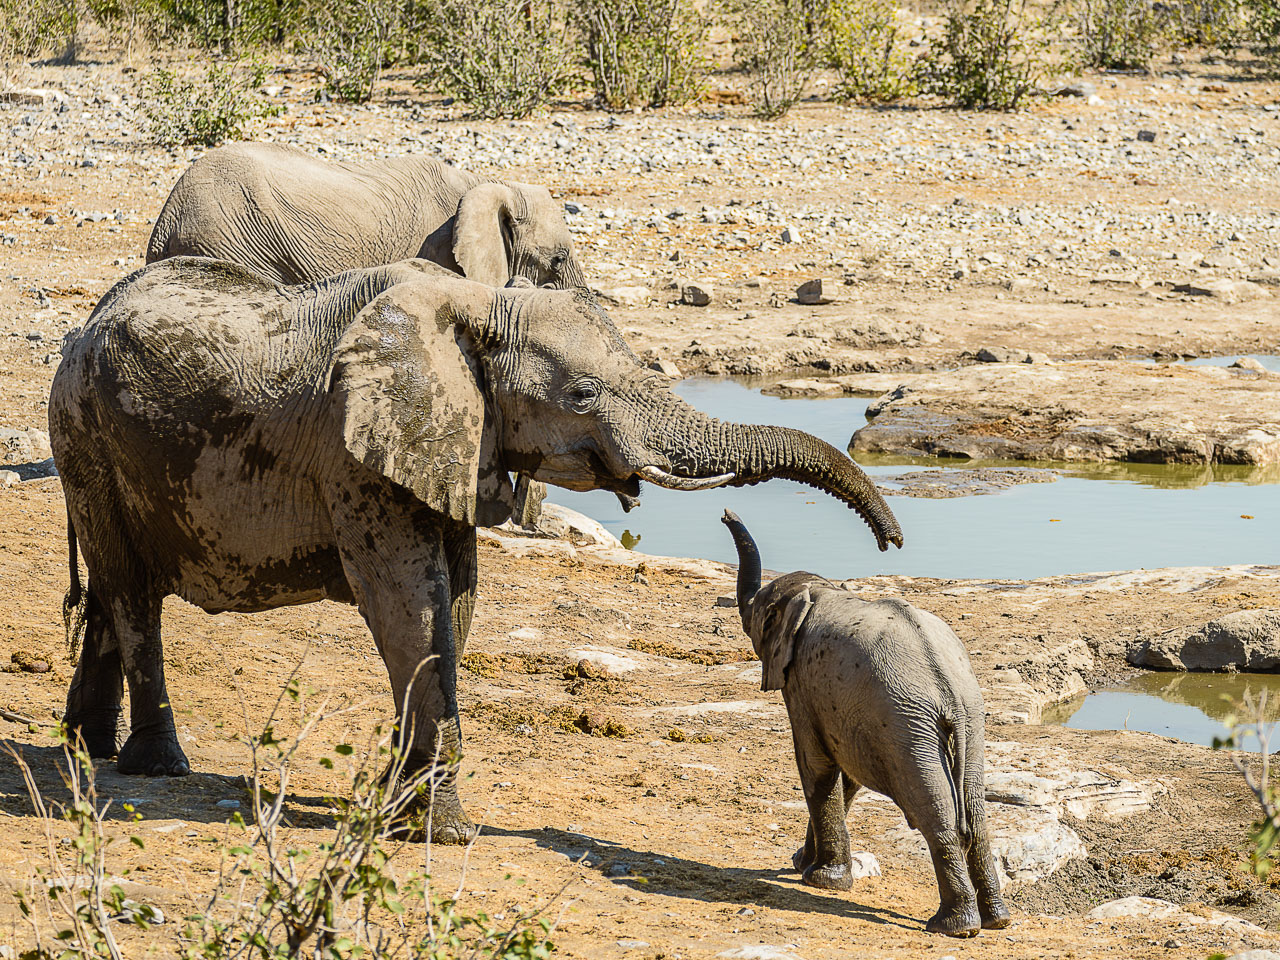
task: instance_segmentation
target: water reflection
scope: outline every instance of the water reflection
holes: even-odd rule
[[[1085,730],[1137,730],[1171,737],[1188,742],[1211,746],[1215,737],[1224,738],[1228,732],[1222,721],[1237,710],[1244,696],[1257,697],[1263,690],[1267,692],[1266,720],[1280,721],[1280,674],[1251,674],[1158,672],[1141,674],[1125,684],[1045,709],[1043,723]],[[1245,749],[1257,749],[1256,739],[1243,744]],[[1280,751],[1280,745],[1272,735],[1272,752]]]
[[[1021,485],[995,495],[942,499],[892,498],[890,504],[905,532],[905,548],[880,555],[858,517],[835,500],[800,484],[779,480],[752,487],[680,493],[645,485],[640,508],[624,515],[612,493],[574,493],[551,487],[550,499],[594,517],[617,536],[643,537],[644,552],[736,562],[736,553],[718,518],[726,506],[741,515],[759,541],[765,566],[778,570],[807,569],[835,578],[887,573],[952,578],[1031,578],[1050,575],[1172,566],[1280,563],[1280,548],[1274,534],[1280,515],[1280,468],[1127,464],[1036,464],[1060,471],[1059,482]],[[843,398],[781,398],[768,396],[730,380],[687,380],[676,391],[704,412],[721,419],[792,426],[816,435],[842,450],[865,419],[866,400]],[[872,457],[857,458],[869,474],[882,481],[908,467],[944,470],[990,465],[1028,467],[1027,463]]]

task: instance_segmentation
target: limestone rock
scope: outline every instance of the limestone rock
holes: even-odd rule
[[[0,465],[34,464],[53,457],[48,434],[35,428],[15,428],[0,427]]]
[[[732,948],[714,955],[719,958],[732,958],[732,960],[804,960],[801,956],[793,951],[787,946],[775,946],[763,944],[757,944]]]
[[[542,514],[538,524],[538,532],[546,536],[568,541],[577,545],[590,545],[610,547],[621,547],[621,542],[597,521],[567,507],[544,501],[542,508]]]
[[[651,297],[650,287],[637,285],[624,285],[612,287],[593,287],[592,292],[602,299],[612,304],[627,307],[637,307],[646,305]]]
[[[51,104],[60,104],[66,101],[65,95],[60,91],[47,88],[30,88],[26,89],[13,89],[5,91],[0,91],[0,102],[45,106]]]
[[[1087,847],[1076,832],[1064,824],[1050,811],[1016,807],[1000,804],[988,804],[991,834],[990,845],[993,858],[1004,879],[1015,882],[1034,882],[1050,875],[1071,859],[1082,859],[1088,855]]]
[[[763,392],[773,395],[791,397],[840,397],[845,395],[845,389],[839,381],[830,379],[800,378],[781,382]]]
[[[877,483],[885,495],[892,495],[939,499],[999,493],[1019,484],[1053,482],[1058,479],[1058,474],[1051,470],[1019,468],[981,468],[970,470],[958,469],[915,471],[897,475],[877,477]]]
[[[1092,920],[1102,920],[1126,917],[1165,920],[1178,925],[1208,925],[1221,926],[1235,934],[1251,934],[1263,932],[1262,928],[1227,913],[1207,908],[1197,907],[1193,910],[1181,907],[1169,901],[1148,897],[1132,896],[1105,903],[1088,911],[1086,918]]]
[[[1232,280],[1226,277],[1192,281],[1174,286],[1174,291],[1195,296],[1209,296],[1231,303],[1261,298],[1270,296],[1262,286],[1247,280]]]
[[[799,303],[805,305],[817,305],[831,303],[835,296],[836,285],[834,281],[828,279],[816,278],[803,283],[796,289],[796,297]]]
[[[674,380],[678,380],[682,378],[682,373],[679,367],[672,361],[660,358],[653,361],[649,364],[649,368],[654,370]]]
[[[882,871],[877,858],[871,852],[856,852],[851,855],[850,874],[853,879],[860,879],[882,875]]]
[[[1139,642],[1128,650],[1128,661],[1134,665],[1166,670],[1210,671],[1233,669],[1255,672],[1274,672],[1280,669],[1280,608],[1237,611],[1208,622],[1198,627],[1175,628],[1156,638]]]
[[[683,282],[680,287],[680,301],[686,305],[702,307],[710,304],[714,295],[714,288],[708,283]]]
[[[1280,378],[1260,378],[1219,367],[1161,366],[1120,361],[1075,361],[1050,364],[983,363],[941,373],[916,375],[868,405],[869,423],[853,436],[850,453],[949,456],[989,459],[1265,464],[1280,463]]]
[[[1237,369],[1246,370],[1264,375],[1270,373],[1265,366],[1259,361],[1252,357],[1245,357],[1239,358],[1229,365],[1229,369]]]
[[[568,651],[567,656],[571,662],[585,662],[605,676],[621,676],[642,668],[641,662],[635,658],[596,647],[587,647]]]

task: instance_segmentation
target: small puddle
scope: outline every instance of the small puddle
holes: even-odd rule
[[[679,493],[645,484],[640,507],[624,515],[615,497],[605,492],[577,493],[551,487],[550,499],[593,517],[632,547],[646,553],[737,562],[732,543],[719,519],[726,506],[739,514],[758,540],[765,566],[777,570],[809,569],[834,578],[887,574],[949,578],[1031,578],[1077,573],[1161,567],[1280,563],[1280,544],[1273,533],[1280,518],[1280,468],[1130,464],[1056,464],[876,457],[859,459],[866,472],[882,483],[905,472],[970,470],[982,466],[1054,467],[1057,482],[1022,484],[996,494],[939,499],[893,496],[888,500],[904,531],[905,548],[881,554],[859,518],[836,500],[798,483],[777,480],[751,487]],[[694,379],[678,383],[676,391],[706,413],[722,419],[789,426],[805,430],[844,450],[854,432],[865,424],[866,398],[777,398],[732,380]]]
[[[1155,672],[1143,674],[1114,688],[1101,690],[1045,710],[1042,723],[1084,730],[1133,730],[1151,733],[1211,747],[1215,738],[1225,737],[1229,733],[1222,720],[1233,712],[1246,692],[1255,696],[1266,690],[1268,699],[1267,720],[1280,720],[1280,674],[1182,673]],[[1241,744],[1245,750],[1257,750],[1257,738],[1250,737]],[[1280,752],[1280,744],[1273,733],[1271,737],[1271,752]]]

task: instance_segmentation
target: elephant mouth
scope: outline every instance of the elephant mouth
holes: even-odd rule
[[[706,477],[685,477],[672,474],[654,465],[644,466],[638,473],[638,476],[656,485],[675,490],[689,491],[710,489],[728,484],[735,479],[735,474],[729,473]]]

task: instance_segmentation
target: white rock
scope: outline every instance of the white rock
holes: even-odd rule
[[[800,955],[794,952],[787,946],[774,946],[762,944],[748,945],[730,949],[714,955],[719,958],[733,958],[733,960],[805,960]]]
[[[1227,960],[1280,960],[1280,952],[1266,949],[1254,949],[1231,955]]]
[[[584,660],[611,675],[620,675],[632,672],[639,669],[643,666],[639,660],[630,657],[617,654],[595,647],[586,647],[567,651],[568,660],[575,662]]]
[[[878,860],[871,852],[858,852],[851,855],[850,874],[853,879],[860,879],[868,877],[882,876],[882,871]]]
[[[621,542],[597,521],[567,507],[544,501],[541,516],[538,522],[538,531],[542,534],[581,545],[593,545],[611,547],[621,547]]]
[[[1105,903],[1089,911],[1086,915],[1086,919],[1095,920],[1131,917],[1170,921],[1179,925],[1205,925],[1220,926],[1237,934],[1264,933],[1262,928],[1227,913],[1205,908],[1191,912],[1169,901],[1147,897],[1133,896]]]
[[[1251,357],[1245,357],[1241,357],[1229,365],[1230,368],[1246,370],[1261,374],[1266,374],[1270,371],[1259,361]]]
[[[529,627],[524,627],[512,631],[507,635],[512,639],[522,641],[535,641],[542,638],[542,632],[537,629]]]
[[[19,483],[21,479],[19,473],[9,470],[0,470],[0,489],[5,489]]]
[[[991,837],[990,841],[992,856],[1003,877],[1015,882],[1034,882],[1050,875],[1068,861],[1087,857],[1087,847],[1076,832],[1060,822],[1056,814],[1050,811],[993,803],[988,805]]]
[[[611,287],[593,287],[592,292],[602,299],[616,305],[627,307],[637,307],[646,305],[651,297],[651,292],[648,286],[632,285]]]

